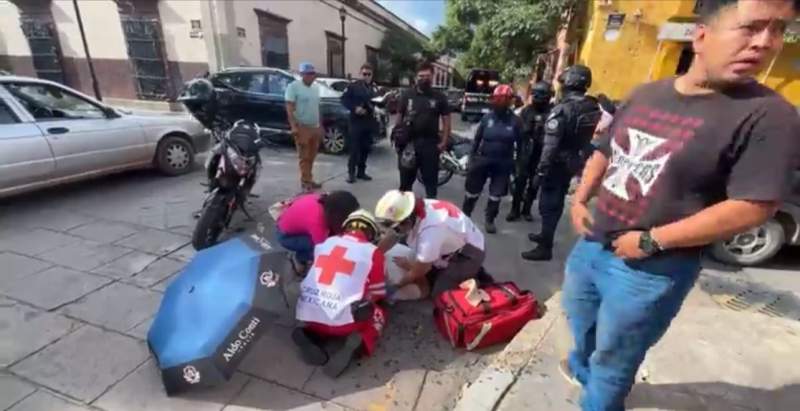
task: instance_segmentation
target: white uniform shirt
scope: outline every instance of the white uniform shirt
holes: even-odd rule
[[[447,260],[443,257],[447,257],[463,248],[467,243],[481,250],[485,250],[484,238],[483,234],[463,212],[451,203],[440,200],[425,200],[425,217],[418,221],[408,237],[408,243],[414,254],[416,260],[423,263],[432,263],[439,268],[447,267]]]

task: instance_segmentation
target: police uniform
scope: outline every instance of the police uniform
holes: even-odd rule
[[[601,115],[597,101],[593,97],[584,95],[591,84],[591,71],[586,67],[577,65],[567,68],[559,78],[565,96],[552,110],[545,123],[544,132],[544,144],[541,157],[534,178],[535,184],[540,184],[539,212],[542,220],[540,234],[531,234],[530,239],[538,243],[538,247],[523,254],[523,258],[531,260],[549,260],[552,256],[552,249],[557,226],[563,212],[565,200],[572,178],[582,169],[588,147],[590,147],[593,134]]]
[[[512,208],[506,220],[515,221],[521,215],[530,220],[531,206],[538,192],[538,186],[532,183],[539,161],[542,152],[545,122],[551,108],[549,102],[541,104],[532,104],[524,107],[520,115],[523,126],[523,134],[522,141],[517,152],[513,190]]]
[[[396,147],[400,153],[399,169],[400,173],[400,191],[411,191],[418,172],[421,173],[425,188],[427,198],[436,198],[438,191],[439,152],[437,147],[441,140],[439,134],[439,127],[440,117],[449,115],[449,108],[446,96],[436,90],[420,91],[413,87],[400,98],[399,111],[403,117],[402,119],[408,126],[408,134],[411,147],[407,147],[414,159],[411,168],[403,162],[403,152],[406,147]]]
[[[470,216],[487,180],[489,180],[489,198],[487,202],[485,218],[487,225],[487,231],[493,231],[493,223],[499,211],[500,198],[508,194],[510,177],[514,170],[514,149],[519,146],[522,139],[522,122],[509,108],[501,111],[494,111],[487,114],[482,118],[475,135],[470,163],[465,182],[465,196],[462,209],[466,215]]]

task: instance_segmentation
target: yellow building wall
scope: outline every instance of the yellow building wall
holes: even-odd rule
[[[593,72],[593,84],[589,92],[595,94],[604,93],[612,99],[624,100],[631,90],[642,83],[675,75],[683,43],[664,40],[660,46],[657,38],[660,27],[670,19],[693,17],[694,0],[614,0],[610,1],[592,0],[587,9],[586,21],[588,25],[585,36],[580,41],[579,63],[589,66]],[[795,105],[800,106],[800,44],[786,44],[776,61],[765,84],[779,92]],[[610,13],[625,13],[625,19],[618,37],[614,40],[606,39],[606,27]]]

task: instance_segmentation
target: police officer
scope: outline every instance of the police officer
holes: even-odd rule
[[[445,95],[433,89],[432,82],[434,69],[431,63],[424,62],[418,67],[416,85],[401,97],[398,108],[399,112],[398,124],[407,126],[407,141],[401,142],[395,141],[399,156],[400,191],[411,191],[418,172],[421,173],[425,188],[427,198],[433,199],[437,198],[438,184],[439,158],[440,152],[446,149],[451,130],[451,121],[448,103]]]
[[[538,186],[533,184],[533,176],[537,168],[542,151],[545,121],[551,108],[551,100],[553,96],[552,87],[548,82],[540,81],[535,84],[531,91],[531,103],[523,108],[520,115],[523,126],[523,137],[517,153],[515,177],[513,187],[512,209],[506,218],[507,221],[518,221],[521,215],[526,221],[532,221],[531,206],[537,195]]]
[[[509,85],[501,84],[494,89],[491,99],[493,111],[487,114],[482,118],[475,135],[470,161],[465,184],[465,195],[462,210],[466,215],[470,216],[488,178],[489,182],[489,198],[487,202],[485,213],[485,231],[490,234],[496,233],[496,227],[494,221],[498,213],[501,198],[508,193],[509,185],[509,180],[514,168],[514,149],[518,147],[522,137],[522,124],[520,120],[513,112],[510,107],[514,99],[514,91]]]
[[[551,260],[552,251],[557,225],[562,214],[565,200],[572,178],[583,166],[583,159],[586,154],[586,150],[590,147],[593,134],[601,115],[596,98],[585,95],[592,82],[591,69],[582,65],[575,65],[567,68],[558,78],[564,96],[552,110],[545,123],[544,144],[541,157],[534,178],[534,184],[541,182],[541,192],[539,202],[539,210],[542,220],[540,233],[528,235],[530,240],[538,243],[537,247],[521,254],[525,260]]]
[[[354,82],[349,85],[341,97],[341,102],[350,112],[348,177],[347,182],[351,184],[359,179],[367,181],[373,180],[366,172],[366,163],[374,138],[378,130],[378,125],[374,115],[374,105],[372,101],[376,94],[376,88],[373,79],[374,69],[369,63],[365,63],[360,67],[362,79]]]

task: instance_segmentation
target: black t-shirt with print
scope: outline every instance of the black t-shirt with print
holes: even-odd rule
[[[598,193],[593,234],[607,241],[629,230],[645,230],[677,221],[725,199],[761,201],[780,201],[788,194],[792,172],[797,165],[800,148],[800,117],[795,109],[777,93],[755,82],[722,92],[698,96],[684,96],[675,90],[673,78],[648,84],[637,89],[622,109],[618,111],[608,132],[599,138],[597,149],[609,158],[609,165]],[[700,250],[681,250],[695,255]]]
[[[449,110],[447,98],[443,93],[435,90],[431,90],[425,93],[419,92],[416,88],[412,88],[402,95],[399,105],[399,113],[405,113],[406,121],[410,121],[410,137],[413,139],[429,139],[438,140],[439,126],[439,120],[441,116],[449,115]]]

